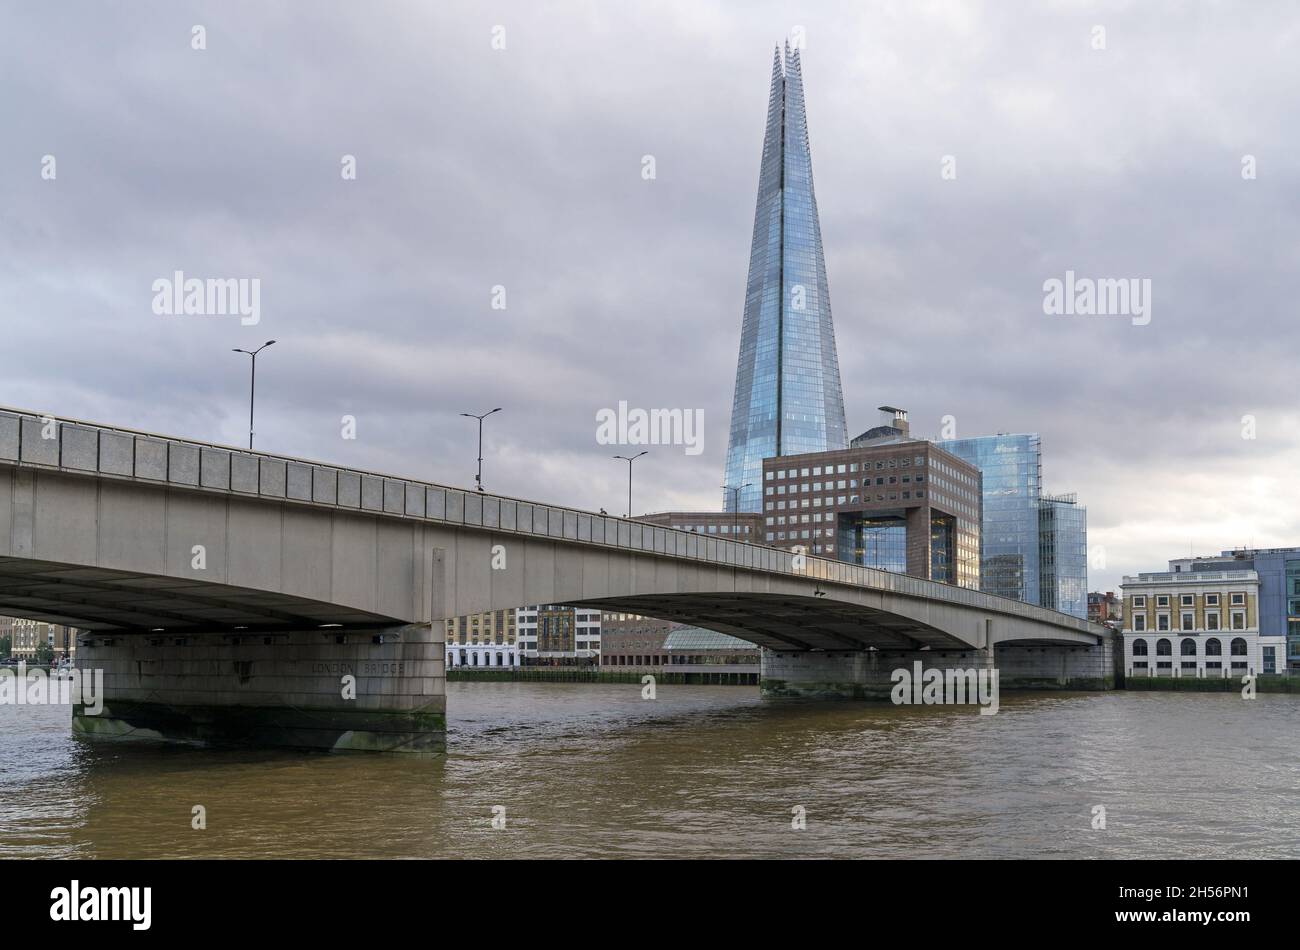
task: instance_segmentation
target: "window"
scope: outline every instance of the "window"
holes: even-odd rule
[[[1148,656],[1148,644],[1146,640],[1142,638],[1138,638],[1133,641],[1132,648],[1132,652],[1134,656]]]
[[[1146,608],[1146,595],[1133,595],[1133,608]]]
[[[1136,614],[1133,618],[1133,630],[1141,632],[1146,630],[1146,616],[1143,614]]]
[[[1190,607],[1194,606],[1194,595],[1188,594],[1183,594],[1180,599],[1180,605],[1184,607]]]
[[[1245,606],[1245,592],[1234,592],[1230,594],[1230,604],[1233,606]]]
[[[1192,631],[1195,629],[1194,620],[1194,614],[1189,612],[1184,612],[1181,616],[1181,629],[1184,631]]]
[[[1170,628],[1170,618],[1168,614],[1162,613],[1157,616],[1157,630],[1162,631],[1168,631]]]
[[[1231,621],[1232,629],[1237,630],[1243,630],[1246,628],[1244,611],[1232,611],[1231,616]]]
[[[1207,612],[1206,617],[1206,629],[1212,631],[1216,631],[1220,629],[1219,623],[1220,619],[1218,612]]]
[[[1205,595],[1205,603],[1207,607],[1216,607],[1220,605],[1220,594],[1215,593]]]
[[[1168,595],[1157,595],[1157,607],[1168,607],[1170,604],[1170,600]]]

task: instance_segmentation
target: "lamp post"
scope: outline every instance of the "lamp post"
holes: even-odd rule
[[[250,411],[249,434],[249,449],[252,450],[253,446],[254,429],[253,425],[254,417],[255,379],[256,356],[264,349],[274,344],[276,340],[269,340],[252,352],[238,348],[233,348],[233,352],[243,353],[251,357],[250,388]]]
[[[751,487],[752,483],[745,483],[744,485],[738,486],[722,486],[725,490],[733,492],[733,533],[732,531],[733,538],[736,536],[738,527],[739,499],[739,495],[742,490],[746,488]]]
[[[612,458],[627,461],[629,469],[628,474],[628,511],[627,518],[631,519],[632,503],[632,463],[637,459],[649,453],[647,449],[634,456],[628,457],[617,455]]]
[[[460,413],[461,416],[478,420],[478,467],[476,477],[476,481],[477,491],[483,492],[482,479],[482,443],[483,421],[486,417],[497,412],[502,411],[500,406],[482,414]]]

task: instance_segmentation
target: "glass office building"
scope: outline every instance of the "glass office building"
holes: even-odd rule
[[[788,47],[776,51],[773,64],[725,474],[726,486],[748,486],[739,493],[724,491],[725,510],[762,511],[763,458],[846,448],[846,423],[816,200],[814,193],[799,52]]]
[[[1087,571],[1086,510],[1078,505],[1074,494],[1057,496],[1042,496],[1039,505],[1040,592],[1039,605],[1080,617],[1087,618]]]
[[[1087,566],[1086,509],[1071,495],[1043,496],[1041,484],[1041,446],[1038,434],[1022,433],[940,441],[935,444],[979,468],[982,472],[981,569],[980,588],[986,592],[1047,607],[1087,619]]]
[[[982,476],[981,589],[987,592],[1031,603],[1038,603],[1040,598],[1039,501],[1041,494],[1041,457],[1039,437],[1035,434],[1005,434],[995,436],[942,441],[935,444],[981,469]]]

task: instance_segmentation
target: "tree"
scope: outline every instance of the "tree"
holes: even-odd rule
[[[12,637],[7,634],[0,637],[0,658],[6,658],[11,655],[12,647]]]
[[[42,642],[36,647],[35,662],[38,665],[50,665],[54,658],[54,650],[48,643]]]

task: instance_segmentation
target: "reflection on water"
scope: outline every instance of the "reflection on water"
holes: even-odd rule
[[[0,857],[587,857],[591,856],[936,857],[1300,857],[1300,703],[1295,696],[1173,693],[1006,694],[995,717],[960,708],[765,701],[747,687],[659,686],[657,700],[642,701],[639,685],[456,682],[449,687],[449,753],[432,759],[202,749],[73,739],[67,707],[0,707]],[[206,807],[208,830],[191,830],[191,809]],[[1092,807],[1106,808],[1107,830],[1091,830]],[[493,806],[505,806],[506,830],[492,830]],[[806,810],[806,830],[790,828],[795,805]]]

